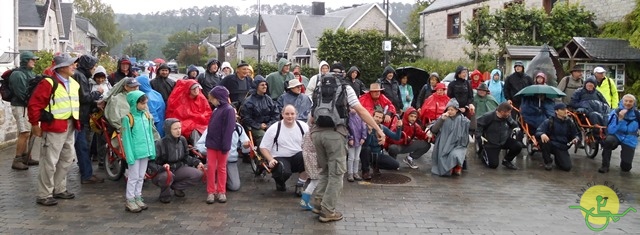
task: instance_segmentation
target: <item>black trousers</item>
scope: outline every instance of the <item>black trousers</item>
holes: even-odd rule
[[[274,168],[272,172],[272,176],[276,183],[282,184],[286,182],[294,172],[296,173],[305,172],[304,163],[302,152],[299,152],[294,155],[290,157],[274,157],[279,162]]]
[[[556,147],[549,143],[543,143],[539,141],[543,159],[545,164],[549,164],[554,162],[551,158],[551,154],[553,154],[555,158],[555,164],[557,167],[564,171],[570,171],[572,167],[571,159],[568,150],[563,150]]]
[[[508,138],[506,142],[501,146],[490,144],[483,144],[483,148],[485,152],[485,164],[490,168],[494,169],[498,167],[500,162],[499,156],[502,149],[508,150],[506,156],[505,154],[504,160],[511,161],[519,154],[522,149],[521,145],[513,138]],[[479,140],[480,142],[483,140]]]
[[[615,149],[619,146],[621,146],[621,151],[620,156],[621,160],[620,164],[621,170],[627,172],[632,169],[632,164],[634,156],[635,148],[621,143],[615,135],[608,135],[602,145],[603,149],[602,154],[603,159],[602,160],[602,166],[609,167],[611,158],[612,152]]]
[[[389,146],[388,151],[389,155],[393,157],[394,159],[396,158],[398,154],[410,153],[410,155],[413,159],[417,159],[421,157],[423,155],[428,152],[431,147],[430,143],[423,140],[414,140],[408,145],[396,145],[394,144]]]
[[[399,168],[399,162],[395,160],[395,159],[388,155],[384,154],[384,152],[376,153],[372,153],[370,148],[366,147],[363,147],[360,155],[362,168],[362,172],[369,172],[370,166],[376,166],[380,169],[389,170],[395,170]]]

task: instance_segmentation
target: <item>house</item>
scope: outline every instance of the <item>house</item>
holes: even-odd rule
[[[88,19],[76,15],[75,20],[75,30],[73,34],[73,45],[71,50],[79,54],[88,54],[95,55],[99,49],[99,48],[108,46],[98,37],[98,31]]]
[[[312,5],[312,15],[296,15],[291,29],[289,35],[285,49],[289,60],[301,64],[306,64],[316,68],[319,63],[319,58],[317,58],[318,41],[325,30],[337,31],[338,29],[343,28],[347,30],[377,30],[384,33],[386,24],[386,14],[382,7],[376,3],[357,5],[340,9],[336,11],[325,14],[324,3],[315,1]],[[406,37],[405,33],[389,18],[389,35],[402,35]]]
[[[210,54],[216,52],[218,60],[222,61],[226,61],[226,53],[225,51],[226,47],[234,43],[230,41],[231,34],[224,34],[216,33],[218,34],[211,33],[198,44],[203,46],[207,49],[207,53]]]
[[[513,69],[516,61],[524,62],[523,63],[526,69],[528,65],[534,57],[540,53],[544,49],[549,51],[553,57],[558,58],[558,52],[554,48],[550,48],[547,46],[514,46],[510,45],[506,46],[504,52],[500,53],[503,57],[499,59],[501,67],[505,74],[510,74],[514,72]],[[562,73],[560,77],[565,73]]]
[[[19,15],[18,20],[19,40],[19,49],[32,51],[47,50],[55,52],[61,51],[61,47],[60,38],[65,38],[66,36],[63,24],[63,20],[60,0],[19,0]]]
[[[256,28],[253,27],[237,35],[225,43],[225,57],[226,61],[243,60],[246,58],[257,58],[258,46],[257,38],[254,33]],[[241,29],[241,25],[238,25],[238,30],[242,30]],[[238,31],[236,32],[242,32]]]
[[[63,36],[59,37],[58,41],[60,45],[60,51],[65,52],[73,52],[73,41],[74,37],[71,35],[74,33],[76,20],[74,11],[73,7],[73,3],[61,3],[62,25],[62,30]]]
[[[290,36],[290,32],[296,16],[292,15],[261,15],[260,30],[259,29],[260,41],[257,37],[254,39],[255,43],[251,48],[255,47],[255,58],[257,58],[258,40],[261,45],[260,47],[261,61],[270,62],[276,62],[280,58],[288,58],[286,46]],[[251,50],[247,50],[246,57],[250,57],[248,53],[254,54]],[[244,42],[249,43],[249,38],[245,37]]]
[[[449,60],[466,59],[467,55],[464,52],[464,48],[471,48],[471,45],[466,41],[462,35],[465,31],[465,27],[464,23],[472,19],[476,10],[485,7],[489,7],[490,12],[507,7],[511,4],[525,4],[526,7],[535,8],[543,8],[549,13],[555,4],[566,3],[567,1],[571,3],[575,2],[585,7],[585,9],[594,13],[597,18],[595,22],[599,26],[607,22],[620,20],[627,14],[635,8],[636,0],[582,0],[578,1],[562,0],[437,0],[420,13],[420,34],[423,39],[424,48],[423,52],[423,56],[427,58],[443,60]]]
[[[592,76],[595,67],[601,66],[607,71],[606,76],[613,79],[619,92],[624,91],[625,82],[627,73],[625,67],[630,64],[635,64],[631,67],[637,67],[640,63],[640,50],[636,48],[631,47],[629,41],[621,39],[605,38],[572,37],[574,38],[562,48],[558,53],[561,60],[568,60],[570,66],[577,65],[583,68],[584,77]]]
[[[16,9],[14,5],[14,1],[7,1],[4,6],[0,10],[0,73],[10,68],[17,66],[19,61],[16,59],[19,53],[16,42],[17,35],[16,34],[17,27],[14,18]]]

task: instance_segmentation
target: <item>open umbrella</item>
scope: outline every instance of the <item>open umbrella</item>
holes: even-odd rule
[[[158,64],[166,63],[164,59],[160,58],[157,58],[152,61]]]
[[[414,67],[408,66],[406,67],[400,67],[396,69],[397,78],[399,83],[400,78],[407,76],[408,78],[407,84],[411,85],[414,94],[413,95],[417,98],[419,94],[420,90],[424,85],[428,83],[429,76],[428,72],[422,69]],[[414,103],[416,99],[414,97]]]
[[[533,85],[526,87],[517,93],[516,96],[534,96],[539,94],[543,94],[549,98],[555,98],[562,97],[566,96],[566,94],[560,90],[555,87],[550,86],[546,85]]]

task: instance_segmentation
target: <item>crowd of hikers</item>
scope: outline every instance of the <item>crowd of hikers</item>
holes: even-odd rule
[[[192,65],[184,78],[175,80],[169,77],[170,69],[166,64],[159,64],[153,69],[155,76],[140,74],[126,57],[119,59],[116,71],[106,71],[91,54],[74,57],[66,53],[55,55],[52,66],[39,77],[33,71],[37,58],[32,52],[22,52],[20,66],[7,76],[12,111],[19,133],[12,168],[20,171],[39,164],[37,204],[55,206],[59,199],[71,199],[76,196],[66,189],[68,168],[77,158],[82,184],[103,183],[103,179],[93,173],[92,159],[98,159],[100,168],[104,168],[108,142],[123,149],[127,165],[126,210],[137,213],[148,208],[141,197],[145,175],[152,175],[151,182],[161,188],[159,201],[170,204],[173,196],[185,197],[185,189],[206,179],[207,204],[227,202],[226,191],[236,191],[241,187],[238,161],[249,161],[252,150],[261,155],[275,182],[276,190],[287,191],[286,182],[294,173],[298,173],[294,192],[302,197],[300,205],[320,215],[321,222],[341,220],[343,215],[335,209],[344,177],[349,182],[371,179],[381,174],[380,170],[400,170],[400,160],[413,170],[419,168],[415,161],[432,149],[430,173],[441,176],[462,175],[468,156],[477,154],[489,168],[497,168],[500,163],[508,169],[518,169],[512,162],[524,146],[512,132],[522,132],[524,123],[518,123],[513,115],[522,116],[530,135],[535,136],[547,170],[552,170],[554,161],[557,168],[568,171],[572,168],[568,147],[579,142],[583,136],[567,111],[582,113],[596,126],[606,128],[603,137],[597,141],[603,146],[601,173],[608,173],[612,151],[621,145],[621,171],[630,171],[637,141],[640,116],[635,96],[628,94],[619,99],[615,81],[605,76],[605,69],[597,66],[593,75],[584,80],[581,67],[572,68],[570,75],[561,79],[557,89],[567,96],[551,96],[547,93],[522,93],[526,89],[546,85],[547,76],[541,72],[532,77],[524,73],[523,62],[515,62],[514,72],[503,79],[501,70],[493,69],[486,80],[478,70],[471,71],[460,65],[455,72],[455,80],[445,85],[437,73],[431,73],[422,87],[411,87],[406,76],[399,77],[391,66],[387,66],[377,81],[366,86],[357,67],[347,69],[340,63],[319,62],[318,73],[308,78],[300,73],[300,66],[281,58],[277,63],[278,71],[263,76],[255,73],[249,64],[241,62],[234,68],[213,58],[206,63],[203,74]],[[42,137],[39,162],[30,158],[29,136]],[[101,118],[108,122],[111,139],[106,139],[94,125]],[[508,151],[501,162],[498,157],[503,149]]]

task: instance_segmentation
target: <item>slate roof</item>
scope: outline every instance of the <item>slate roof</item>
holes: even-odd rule
[[[77,28],[82,30],[86,32],[88,32],[89,24],[90,23],[88,19],[81,17],[76,17],[76,26]]]
[[[44,27],[44,20],[43,22],[44,17],[41,17],[39,11],[38,7],[36,5],[34,0],[19,0],[18,6],[19,12],[19,27]],[[46,15],[46,10],[45,13]]]
[[[333,30],[337,29],[342,21],[343,17],[337,17],[325,15],[326,16],[308,15],[298,15],[298,19],[299,19],[306,36],[309,43],[310,47],[314,48],[318,48],[318,40],[322,35],[323,32],[328,29]]]
[[[505,51],[505,53],[509,55],[512,58],[525,58],[529,57],[532,58],[536,56],[543,48],[543,46],[506,46]],[[553,48],[549,48],[550,51],[553,56],[558,57],[558,52]]]
[[[340,9],[326,14],[327,16],[331,16],[342,17],[343,19],[340,26],[341,27],[347,28],[351,26],[362,16],[366,13],[366,11],[370,9],[376,3],[372,3],[368,4],[365,4],[348,8]]]
[[[636,48],[631,47],[628,41],[623,39],[603,38],[574,37],[570,43],[566,46],[570,46],[574,42],[590,59],[600,61],[640,61],[640,50]]]
[[[296,16],[290,15],[261,15],[263,23],[269,33],[271,37],[275,47],[278,52],[285,52],[285,47],[289,38],[289,34]]]
[[[71,24],[74,13],[73,10],[73,3],[61,3],[60,8],[61,6],[61,11],[63,22],[63,32],[65,36],[64,37],[60,37],[60,40],[67,40],[70,38],[71,34]]]
[[[460,6],[468,5],[473,3],[482,2],[485,0],[437,0],[434,2],[419,14],[423,14],[430,13],[445,10],[459,7]]]
[[[241,34],[236,36],[239,38],[237,39],[240,45],[241,46],[246,49],[258,49],[258,43],[253,34]]]

